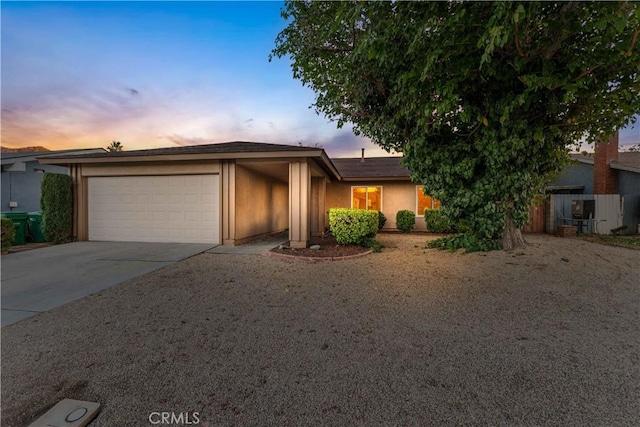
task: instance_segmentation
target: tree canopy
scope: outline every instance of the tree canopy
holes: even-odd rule
[[[116,152],[123,151],[124,148],[120,141],[113,141],[112,142],[106,149],[109,152]]]
[[[316,92],[315,109],[341,125],[352,122],[356,133],[365,135],[384,148],[403,153],[403,162],[411,170],[413,179],[424,184],[425,191],[441,200],[444,212],[481,239],[501,239],[505,249],[524,244],[518,228],[524,223],[534,195],[542,190],[548,176],[564,166],[569,148],[583,139],[592,142],[605,138],[630,121],[640,111],[639,4],[630,2],[357,2],[335,2],[287,1],[281,13],[288,24],[278,36],[271,56],[291,58],[293,76]]]

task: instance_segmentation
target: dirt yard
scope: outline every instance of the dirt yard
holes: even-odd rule
[[[351,260],[311,262],[253,255],[201,254],[145,276],[2,329],[2,426],[25,426],[61,399],[71,398],[100,402],[103,410],[91,426],[146,426],[153,411],[197,416],[200,426],[261,425],[640,425],[640,251],[542,235],[527,236],[530,244],[524,251],[463,254],[424,249],[425,235],[380,235],[383,252]]]

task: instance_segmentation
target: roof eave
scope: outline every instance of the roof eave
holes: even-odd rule
[[[373,176],[375,177],[368,176],[363,177],[344,177],[340,180],[347,182],[368,181],[374,182],[375,181],[411,181],[412,183],[410,176],[402,177],[395,177]]]
[[[39,159],[42,164],[75,164],[108,163],[125,163],[146,162],[169,161],[210,160],[246,159],[283,158],[317,157],[321,157],[322,150],[309,150],[307,151],[277,151],[255,152],[202,153],[175,154],[137,155],[128,156],[126,155],[102,156],[96,157],[74,156],[51,158],[45,158]]]
[[[609,163],[610,168],[618,170],[626,171],[636,173],[640,173],[640,167],[624,164],[613,161]]]

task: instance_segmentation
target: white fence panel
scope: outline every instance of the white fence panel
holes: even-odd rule
[[[590,221],[586,231],[599,234],[609,234],[611,230],[622,225],[623,217],[623,198],[618,194],[605,195],[583,194],[553,194],[550,198],[549,210],[548,214],[550,220],[547,224],[547,232],[555,232],[558,225],[567,224],[577,225],[571,220],[572,216],[571,205],[573,200],[595,200],[595,215]]]
[[[596,218],[598,219],[597,232],[599,234],[610,234],[612,228],[613,229],[622,226],[623,222],[623,204],[624,198],[617,194],[612,195],[596,195],[595,204]]]

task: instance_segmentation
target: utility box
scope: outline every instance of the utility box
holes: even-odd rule
[[[595,200],[572,200],[572,219],[591,219],[595,218]]]

